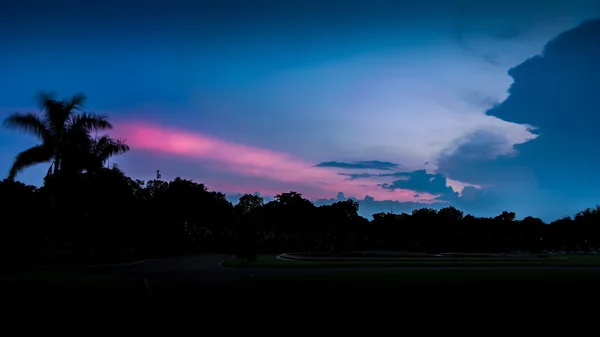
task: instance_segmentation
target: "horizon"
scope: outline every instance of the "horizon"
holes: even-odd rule
[[[600,4],[593,1],[555,1],[540,9],[532,2],[420,1],[402,1],[392,5],[382,1],[347,1],[341,11],[337,0],[317,8],[315,1],[280,3],[269,1],[188,4],[177,0],[140,7],[123,5],[113,12],[110,2],[81,4],[76,10],[65,0],[44,8],[41,2],[11,1],[0,16],[0,48],[9,51],[0,56],[0,72],[12,80],[0,84],[0,118],[16,111],[37,111],[32,97],[40,90],[56,91],[58,99],[82,92],[88,97],[84,110],[107,114],[115,127],[109,135],[125,138],[133,150],[110,160],[134,179],[151,180],[159,169],[165,181],[180,177],[198,182],[231,198],[244,193],[259,193],[263,198],[295,190],[318,205],[349,198],[359,201],[362,215],[391,211],[400,213],[423,207],[437,208],[451,205],[476,216],[489,217],[508,209],[521,218],[532,215],[549,222],[600,203],[600,176],[593,170],[600,164],[591,151],[600,146],[594,123],[598,119],[590,110],[600,111],[597,96],[600,80],[592,74],[600,72],[600,48],[592,43],[600,37]],[[37,142],[33,137],[2,128],[0,173],[7,172],[16,154]],[[41,165],[24,170],[16,179],[39,187],[49,166]]]

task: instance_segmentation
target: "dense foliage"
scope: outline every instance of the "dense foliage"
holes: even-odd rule
[[[170,182],[155,180],[144,182],[127,177],[117,169],[104,169],[91,173],[80,173],[60,183],[61,188],[55,194],[49,185],[39,188],[8,179],[0,182],[0,202],[2,206],[1,247],[4,261],[21,263],[102,262],[202,252],[227,252],[251,259],[257,252],[378,250],[449,251],[491,251],[506,252],[519,250],[537,252],[543,250],[585,251],[599,246],[600,234],[599,228],[600,208],[584,210],[572,218],[561,219],[548,224],[531,217],[516,221],[514,213],[505,212],[493,218],[475,218],[449,206],[438,211],[426,208],[416,210],[409,214],[377,213],[370,221],[358,215],[358,204],[351,200],[337,202],[331,205],[317,207],[296,192],[279,194],[274,201],[264,204],[260,196],[245,194],[235,206],[221,193],[209,191],[204,185],[178,178]]]

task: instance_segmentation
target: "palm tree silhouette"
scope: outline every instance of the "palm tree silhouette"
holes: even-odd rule
[[[129,151],[129,146],[125,144],[124,140],[110,138],[107,134],[99,138],[95,138],[91,140],[91,150],[89,153],[91,154],[92,162],[88,164],[87,169],[90,170],[98,169],[104,166],[110,157],[117,155],[123,154]]]
[[[71,173],[80,172],[84,170],[91,172],[96,172],[103,168],[110,157],[126,153],[130,148],[126,145],[124,140],[110,138],[107,134],[100,137],[89,138],[85,141],[79,143],[74,146],[75,150],[70,152],[68,156],[63,159],[62,170]]]
[[[120,141],[116,141],[105,136],[99,139],[92,139],[90,135],[92,131],[112,129],[112,125],[106,120],[106,116],[82,111],[85,95],[77,94],[68,99],[56,100],[52,94],[41,92],[38,97],[41,114],[16,112],[5,119],[4,125],[10,128],[19,129],[37,136],[42,143],[21,152],[17,155],[9,173],[9,179],[14,179],[17,174],[24,169],[36,164],[52,161],[48,174],[56,175],[61,169],[80,171],[100,161],[100,165],[113,154],[119,154],[127,151],[128,147]]]

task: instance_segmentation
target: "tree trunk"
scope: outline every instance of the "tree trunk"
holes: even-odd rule
[[[59,159],[60,161],[58,154],[56,157],[55,155],[54,166],[53,175],[57,176],[55,175],[58,173],[59,163]]]

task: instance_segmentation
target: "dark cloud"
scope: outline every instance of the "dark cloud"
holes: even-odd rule
[[[510,95],[505,102],[488,111],[488,114],[513,122],[530,124],[539,128],[539,138],[517,147],[521,154],[504,166],[530,167],[540,187],[550,193],[576,194],[590,198],[595,198],[600,187],[600,177],[596,169],[600,163],[600,157],[596,154],[600,145],[600,134],[597,129],[600,122],[600,44],[600,20],[588,21],[573,29],[562,33],[546,45],[541,55],[535,56],[510,70],[509,75],[513,77],[514,81],[509,90]]]
[[[369,178],[374,176],[378,176],[378,174],[362,173],[352,174],[354,173],[338,173],[338,175],[346,176],[348,177],[344,180],[351,180],[365,178]]]
[[[331,161],[329,162],[323,162],[314,166],[319,167],[328,167],[348,169],[370,169],[385,170],[398,169],[402,168],[402,165],[394,163],[389,162],[375,161],[365,161],[347,162],[343,162]]]
[[[562,33],[546,45],[541,55],[534,56],[517,66],[509,70],[508,74],[515,80],[508,91],[510,95],[502,104],[490,110],[488,114],[510,121],[518,123],[528,123],[539,127],[542,132],[553,131],[573,125],[582,126],[588,123],[588,117],[584,120],[572,118],[574,114],[582,116],[592,111],[599,106],[597,96],[599,86],[600,62],[599,64],[600,46],[597,41],[600,37],[600,19],[588,21],[573,29]],[[567,125],[561,124],[562,121],[568,121]]]
[[[411,190],[420,193],[427,193],[437,195],[439,195],[438,199],[441,201],[455,201],[459,198],[459,194],[451,187],[447,185],[447,180],[445,176],[441,174],[431,174],[426,172],[426,170],[418,170],[410,172],[405,172],[383,173],[378,174],[364,173],[351,174],[345,173],[338,173],[347,177],[352,180],[376,177],[383,178],[387,177],[394,178],[404,178],[402,179],[396,179],[389,183],[384,183],[377,185],[385,189],[402,189]]]
[[[403,178],[394,180],[389,183],[382,183],[377,185],[385,189],[405,189],[414,191],[418,193],[426,193],[439,195],[438,200],[443,201],[454,201],[458,200],[459,196],[458,192],[454,191],[452,187],[447,186],[447,180],[445,176],[441,174],[431,174],[426,172],[426,170],[418,170],[410,172],[400,172],[375,174],[369,173],[359,173],[355,174],[345,173],[339,173],[340,175],[347,176],[349,180],[364,179],[374,177],[383,178],[387,177],[392,178]]]
[[[408,172],[396,172],[392,173],[383,173],[379,174],[371,173],[338,173],[338,175],[347,176],[346,180],[351,180],[368,178],[375,177],[407,177],[411,174]]]
[[[498,157],[500,155],[505,154],[510,145],[509,140],[504,135],[489,131],[481,130],[472,133],[460,140],[458,148],[454,151],[453,155],[468,160],[476,158],[491,159]]]
[[[447,182],[446,177],[440,174],[430,174],[423,170],[418,170],[410,173],[405,173],[409,178],[405,180],[396,180],[389,184],[382,184],[382,188],[394,190],[395,189],[402,189],[411,190],[420,193],[428,193],[436,195],[439,195],[438,199],[444,201],[455,201],[459,197],[457,192],[454,191],[452,187],[447,186]]]
[[[475,154],[492,153],[504,145],[501,135],[479,133],[465,139],[455,152],[441,155],[438,161],[440,172],[459,180],[465,180],[473,183],[495,185],[494,189],[507,195],[508,208],[521,208],[541,217],[553,217],[557,209],[574,211],[583,204],[595,204],[600,196],[600,176],[597,169],[600,165],[600,158],[597,154],[600,147],[600,135],[598,128],[600,119],[600,18],[586,22],[568,31],[561,33],[544,47],[543,52],[510,69],[508,73],[513,79],[508,98],[503,102],[488,110],[487,114],[510,122],[533,125],[539,136],[535,139],[515,147],[517,155],[510,157],[503,157],[493,161],[477,159]]]
[[[498,178],[494,169],[484,169],[489,166],[494,168],[498,162],[489,160],[500,157],[500,160],[514,156],[514,154],[507,154],[500,156],[510,147],[507,140],[503,135],[487,131],[477,131],[467,136],[459,141],[459,145],[451,152],[444,152],[437,160],[438,168],[437,172],[461,181],[467,181],[477,184],[490,184],[496,182]],[[515,174],[514,169],[512,168],[507,171],[503,172],[502,176],[511,175]]]

